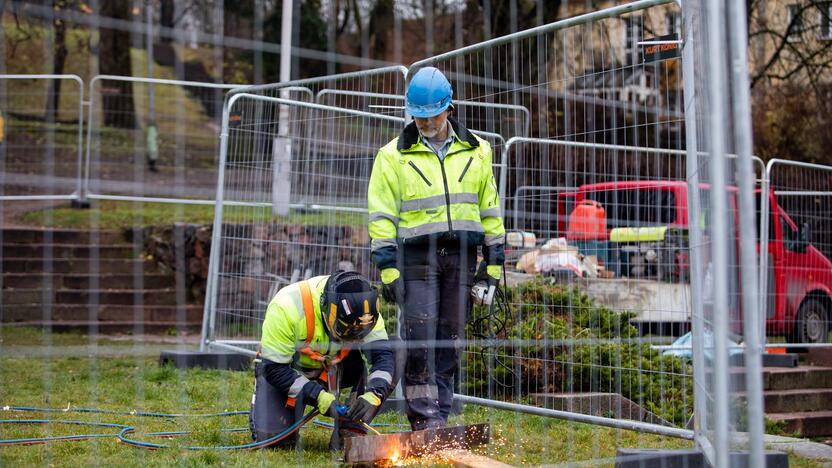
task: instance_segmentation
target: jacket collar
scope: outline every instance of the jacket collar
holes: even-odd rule
[[[403,129],[398,139],[397,148],[399,151],[411,149],[415,145],[419,143],[419,132],[415,122],[411,122]],[[474,135],[453,117],[449,115],[448,120],[457,136],[460,141],[467,144],[472,147],[479,147],[479,142]]]

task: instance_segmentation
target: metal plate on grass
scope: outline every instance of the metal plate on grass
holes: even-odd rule
[[[345,439],[345,463],[369,463],[384,460],[396,460],[452,448],[463,449],[488,443],[490,439],[490,426],[486,423],[473,425],[458,426],[392,434],[370,435]]]

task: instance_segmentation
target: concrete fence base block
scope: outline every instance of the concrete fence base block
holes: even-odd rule
[[[191,351],[165,350],[160,353],[159,364],[164,365],[171,364],[178,368],[183,369],[198,367],[208,369],[233,370],[242,371],[251,370],[252,357],[232,352],[205,352]]]
[[[696,449],[667,450],[655,449],[618,449],[616,455],[615,468],[649,468],[653,467],[670,468],[706,468],[710,467],[701,451]],[[766,468],[788,468],[789,464],[787,453],[766,450],[765,457]],[[730,452],[730,466],[738,468],[750,467],[750,461],[748,452]]]

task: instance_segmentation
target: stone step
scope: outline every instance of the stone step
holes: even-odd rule
[[[832,388],[824,388],[822,389],[802,389],[771,391],[764,392],[764,405],[766,413],[779,413],[802,412],[825,411],[832,411]]]
[[[37,324],[49,322],[93,322],[97,320],[101,322],[125,322],[133,323],[156,322],[183,322],[192,323],[201,322],[203,313],[203,305],[186,305],[181,307],[173,305],[155,306],[112,305],[104,304],[93,306],[82,304],[54,304],[46,311],[41,303],[30,303],[28,304],[18,304],[13,307],[3,308],[1,320],[5,323],[28,323]]]
[[[785,423],[785,431],[798,434],[803,438],[828,436],[832,435],[832,411],[812,411],[810,412],[776,413],[767,413],[766,417],[774,421],[781,421]]]
[[[43,259],[4,257],[2,261],[2,272],[7,273],[26,273],[45,272],[49,268],[48,272],[64,274],[68,273],[85,274],[95,270],[100,274],[134,274],[134,266],[138,265],[140,271],[149,272],[158,272],[158,267],[154,262],[137,259],[102,259],[92,263],[87,259],[53,259],[50,264],[45,264]]]
[[[766,368],[763,372],[763,390],[771,391],[805,389],[832,388],[832,367],[810,366],[800,366],[793,368]],[[734,369],[732,372],[732,388],[737,391],[745,391],[745,377],[742,369]]]
[[[116,244],[124,242],[125,238],[124,234],[120,231],[116,230],[92,230],[70,229],[44,229],[32,227],[19,228],[5,228],[0,231],[3,243],[46,243],[71,244],[89,244],[93,242],[100,244]]]
[[[50,300],[52,304],[96,304],[119,305],[176,305],[176,293],[174,288],[167,288],[163,289],[145,289],[141,290],[125,289],[102,290],[32,289],[5,289],[0,292],[4,308],[18,304],[45,303]]]
[[[100,289],[130,289],[136,286],[136,276],[131,274],[77,274],[71,273],[50,275],[42,273],[7,273],[2,276],[3,288],[32,289],[44,288],[44,281],[49,281],[53,289],[88,289],[92,287]],[[175,287],[175,278],[172,274],[152,273],[144,273],[140,277],[143,287],[148,289],[169,288]]]
[[[41,259],[45,258],[60,259],[88,259],[94,255],[101,259],[125,259],[134,258],[137,254],[132,244],[97,245],[79,244],[36,244],[14,243],[4,243],[2,247],[2,257]]]

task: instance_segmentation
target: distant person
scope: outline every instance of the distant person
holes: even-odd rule
[[[321,415],[338,418],[341,430],[331,438],[331,447],[336,450],[347,433],[366,433],[363,423],[370,423],[396,384],[394,350],[388,339],[383,320],[379,314],[379,303],[376,290],[359,273],[339,271],[331,275],[315,277],[289,285],[279,290],[268,305],[262,329],[259,358],[255,368],[256,386],[251,406],[250,422],[253,440],[264,441],[286,430],[302,416],[306,404],[317,408]],[[348,411],[345,415],[338,415],[335,389],[352,388]],[[297,437],[296,432],[276,445],[283,446],[296,444]],[[365,367],[364,358],[370,363],[370,372],[368,377]]]
[[[404,389],[411,427],[415,430],[445,426],[451,409],[455,379],[459,365],[458,341],[465,336],[464,329],[470,310],[470,296],[477,265],[477,248],[481,245],[484,262],[481,281],[495,287],[501,279],[504,260],[504,229],[498,192],[493,173],[491,147],[486,141],[474,135],[452,116],[452,88],[446,77],[437,68],[427,67],[419,70],[410,81],[406,96],[406,112],[416,119],[404,128],[399,136],[380,149],[375,159],[368,187],[369,229],[373,262],[380,268],[385,299],[396,302],[403,310],[403,339],[409,341],[404,376]]]

